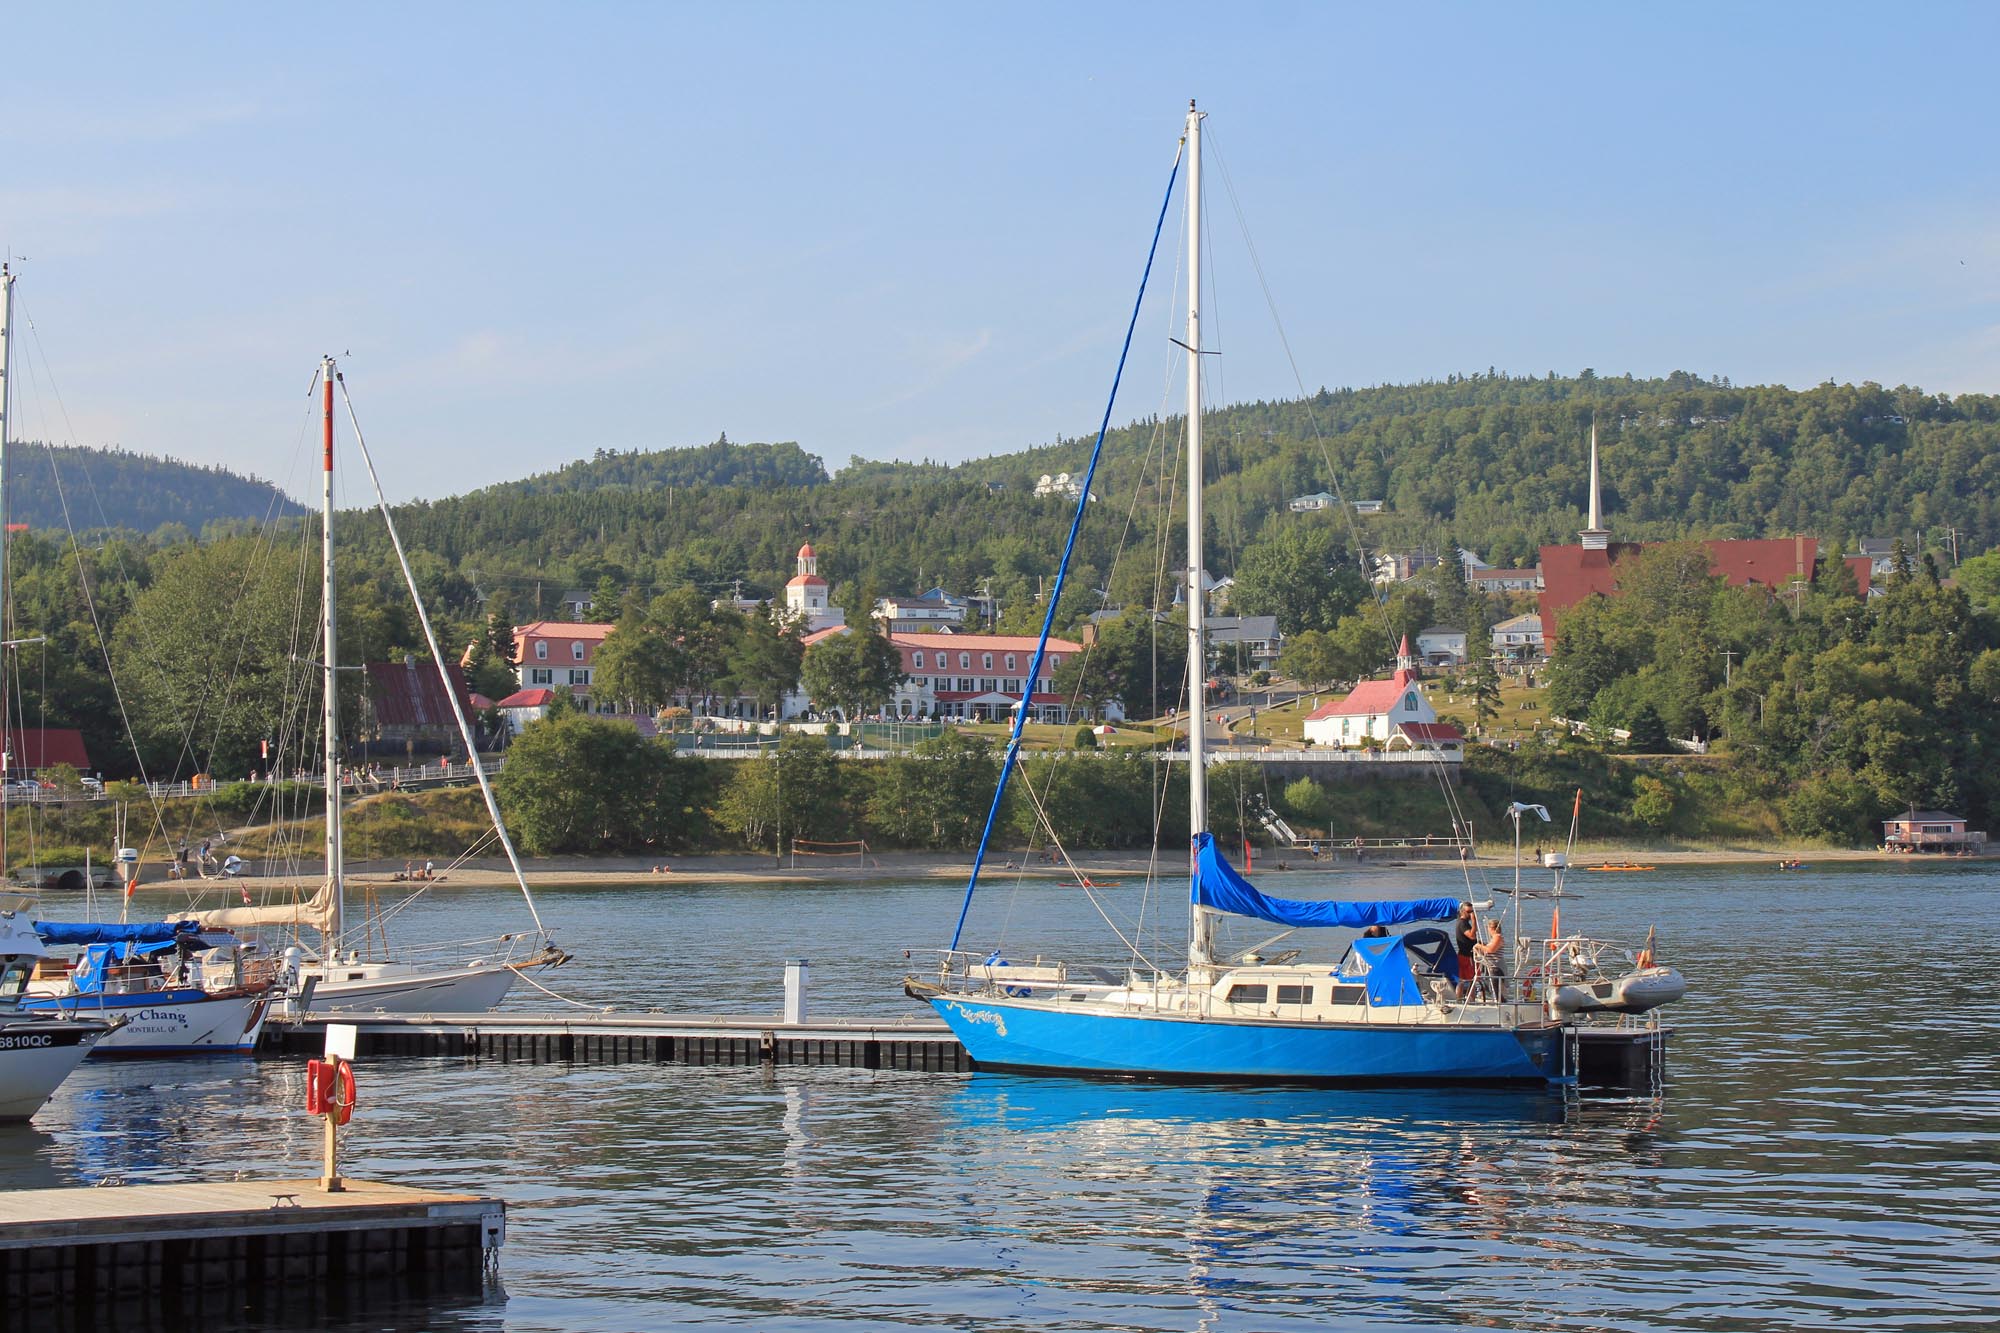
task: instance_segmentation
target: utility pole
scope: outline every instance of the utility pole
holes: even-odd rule
[[[1732,677],[1733,658],[1738,654],[1733,650],[1724,650],[1723,655],[1725,659],[1725,689],[1730,685]]]

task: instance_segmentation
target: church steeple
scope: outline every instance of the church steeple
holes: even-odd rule
[[[1590,471],[1587,527],[1580,532],[1581,546],[1586,550],[1604,550],[1608,548],[1610,534],[1603,526],[1602,515],[1599,461],[1596,426],[1593,419],[1590,434]]]

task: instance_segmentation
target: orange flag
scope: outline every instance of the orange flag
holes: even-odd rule
[[[1552,941],[1560,938],[1560,906],[1558,902],[1552,910],[1552,917],[1549,937]]]

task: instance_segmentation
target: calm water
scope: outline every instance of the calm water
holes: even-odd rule
[[[364,1063],[351,1172],[498,1194],[511,1202],[509,1244],[484,1299],[375,1308],[319,1327],[625,1331],[692,1327],[1238,1330],[1463,1326],[1573,1330],[1992,1329],[2000,1316],[2000,1006],[1980,931],[2000,916],[2000,871],[1966,865],[1866,865],[1787,874],[1757,869],[1666,868],[1649,875],[1578,875],[1564,925],[1629,940],[1657,920],[1666,957],[1691,976],[1663,1100],[1571,1103],[1544,1093],[1185,1089],[1018,1078],[796,1069],[530,1066],[438,1061]],[[578,999],[689,1011],[776,1012],[783,958],[808,955],[819,1012],[901,1014],[902,953],[941,945],[959,908],[956,887],[926,883],[869,888],[694,887],[546,893],[542,910],[579,959],[551,982]],[[318,1127],[302,1113],[300,1061],[87,1066],[28,1129],[0,1134],[0,1183],[12,1187],[316,1170]],[[1106,935],[1077,890],[1002,885],[974,912],[974,933],[1022,958],[1042,938],[1079,951]],[[1453,873],[1383,870],[1345,877],[1269,876],[1274,890],[1302,897],[1337,884],[1361,897],[1457,891]],[[482,890],[428,903],[412,929],[472,934],[513,918],[515,899]],[[1111,908],[1122,926],[1138,891],[1126,888]]]

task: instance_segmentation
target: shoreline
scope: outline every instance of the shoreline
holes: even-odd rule
[[[522,859],[529,887],[622,887],[762,883],[776,885],[864,883],[917,879],[963,882],[971,874],[971,857],[958,853],[887,852],[867,857],[867,864],[790,865],[768,855],[709,853],[656,858],[575,856]],[[1656,849],[1602,845],[1582,848],[1573,855],[1572,874],[1590,874],[1600,864],[1633,872],[1687,865],[1768,865],[1795,859],[1805,867],[1832,862],[1922,863],[1985,859],[1889,855],[1873,849],[1726,847],[1706,849]],[[1266,879],[1301,873],[1345,873],[1458,865],[1454,858],[1401,856],[1393,848],[1373,850],[1366,862],[1294,860],[1274,851],[1260,852],[1251,874]],[[185,892],[191,889],[269,890],[316,880],[321,873],[316,863],[306,862],[293,875],[181,881],[165,878],[164,866],[148,865],[138,893]],[[1076,869],[1095,883],[1138,877],[1154,872],[1182,873],[1163,858],[1093,852],[1073,858]],[[483,858],[456,865],[441,863],[432,886],[446,888],[510,887],[515,881],[505,859]],[[417,887],[425,881],[403,879],[401,862],[349,862],[349,885],[356,888]],[[986,863],[982,876],[1056,880],[1071,879],[1070,869],[1001,856]],[[1470,862],[1488,871],[1513,867],[1512,853],[1482,853]],[[1524,855],[1523,868],[1541,869],[1536,860]]]

